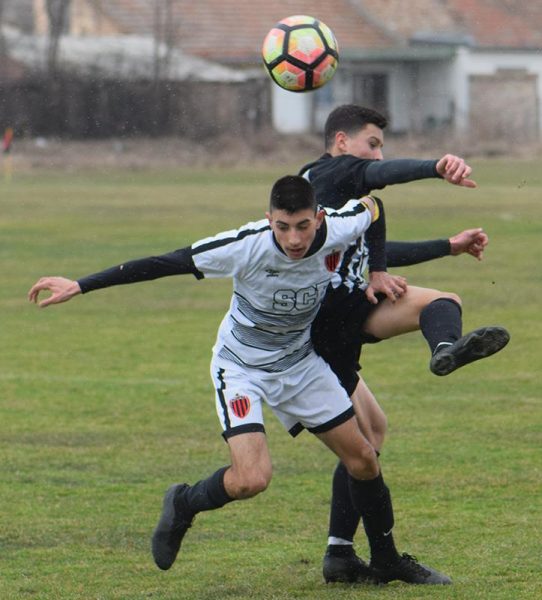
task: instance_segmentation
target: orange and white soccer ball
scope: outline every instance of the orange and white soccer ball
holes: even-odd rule
[[[304,92],[313,90],[321,87],[331,80],[337,68],[339,57],[337,40],[329,27],[317,19],[309,16],[301,15],[295,15],[281,20],[271,29],[265,38],[262,49],[263,62],[270,76],[280,87],[293,92]]]

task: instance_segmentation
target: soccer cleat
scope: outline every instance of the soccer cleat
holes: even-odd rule
[[[475,361],[489,356],[501,350],[509,342],[510,336],[508,332],[505,328],[497,326],[490,326],[477,329],[465,335],[455,342],[437,351],[433,356],[430,362],[430,369],[435,375],[444,376],[465,365]]]
[[[353,552],[345,556],[339,556],[330,554],[329,550],[324,554],[323,567],[323,575],[326,583],[333,583],[337,582],[346,583],[376,583],[373,573],[369,566]]]
[[[194,518],[194,514],[188,511],[183,511],[179,510],[179,495],[183,493],[189,486],[186,484],[178,484],[170,487],[164,496],[162,512],[160,519],[152,537],[152,552],[155,563],[161,570],[167,570],[171,567],[175,560],[179,551],[182,540],[188,529],[192,524]]]
[[[370,565],[379,583],[385,584],[392,581],[397,580],[412,584],[421,584],[446,585],[452,583],[451,579],[447,576],[432,568],[419,563],[415,557],[404,553],[400,557],[398,562],[390,567],[384,568],[378,568]]]

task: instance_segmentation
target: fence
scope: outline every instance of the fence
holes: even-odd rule
[[[63,76],[53,79],[37,76],[13,82],[0,82],[0,129],[11,125],[19,136],[55,136],[75,139],[116,137],[139,135],[176,135],[199,140],[225,134],[248,135],[269,126],[271,120],[270,95],[268,81],[254,80],[241,83],[177,82],[122,81],[94,78],[80,78],[76,76]]]

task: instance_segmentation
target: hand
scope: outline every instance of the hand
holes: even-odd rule
[[[466,164],[463,159],[454,155],[448,154],[440,159],[437,164],[436,167],[437,172],[448,182],[455,185],[472,188],[477,187],[476,182],[468,178],[472,172],[472,168]]]
[[[454,256],[464,253],[468,253],[478,260],[483,260],[483,251],[489,242],[489,238],[482,228],[471,229],[465,230],[449,238],[450,246],[451,249],[450,254]]]
[[[53,304],[57,304],[65,302],[69,300],[73,297],[81,293],[81,288],[77,282],[63,277],[44,277],[37,281],[28,292],[28,301],[38,303],[38,297],[40,292],[46,290],[51,291],[51,296],[40,302],[38,307],[43,308]]]
[[[384,293],[391,302],[393,303],[407,291],[407,282],[405,278],[401,276],[394,276],[384,271],[374,271],[369,274],[370,282],[365,292],[368,299],[372,304],[377,304],[378,300],[375,294],[379,292]]]

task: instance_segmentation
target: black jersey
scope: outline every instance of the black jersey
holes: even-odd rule
[[[375,190],[383,189],[387,185],[400,183],[429,178],[441,178],[436,169],[437,160],[402,159],[380,160],[360,159],[352,155],[343,155],[332,157],[329,153],[325,153],[317,160],[302,167],[299,174],[303,176],[312,184],[315,191],[317,201],[324,207],[341,208],[348,200],[366,195]]]
[[[362,277],[353,277],[351,272],[348,277],[343,279],[343,285],[328,289],[324,305],[318,314],[312,328],[312,339],[316,352],[327,361],[350,396],[353,392],[359,379],[357,372],[360,367],[358,362],[362,344],[377,340],[365,337],[362,331],[364,321],[375,307],[367,301],[361,284]],[[417,160],[413,159],[381,160],[360,159],[350,155],[332,156],[326,153],[317,160],[304,166],[300,172],[313,186],[317,200],[322,206],[341,207],[350,199],[357,198],[389,185],[421,179],[441,177],[436,170],[437,160]],[[385,242],[385,222],[382,215],[367,231],[365,238],[369,246],[369,270],[385,270],[386,262],[389,266],[413,264],[448,254],[450,248],[448,240],[437,240],[425,242]],[[355,266],[358,254],[352,251],[352,266]],[[376,266],[370,263],[376,247]],[[383,262],[379,252],[385,256]],[[356,275],[354,268],[350,269]]]

